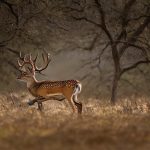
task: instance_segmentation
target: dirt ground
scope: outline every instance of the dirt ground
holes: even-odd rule
[[[11,95],[1,95],[0,98],[0,150],[68,150],[135,150],[146,150],[150,149],[150,102],[144,98],[134,99],[130,102],[129,100],[125,99],[117,103],[116,106],[112,106],[104,100],[99,100],[89,99],[86,101],[83,100],[83,105],[84,107],[82,116],[72,115],[71,110],[66,102],[49,101],[44,103],[44,110],[42,113],[38,111],[36,106],[29,107],[26,103],[28,96],[21,96],[15,95],[9,94]]]

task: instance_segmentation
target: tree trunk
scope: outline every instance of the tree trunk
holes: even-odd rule
[[[114,77],[112,85],[111,98],[111,103],[113,106],[116,102],[117,98],[117,92],[118,84],[120,77],[119,73],[116,73],[115,72]]]
[[[120,59],[116,44],[114,43],[113,42],[111,46],[112,48],[112,56],[114,63],[114,75],[112,84],[111,99],[111,103],[114,105],[116,101],[117,94],[117,90],[118,84],[120,77],[121,73],[120,75],[121,71],[120,64]]]

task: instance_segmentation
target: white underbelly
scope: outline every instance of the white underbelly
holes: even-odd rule
[[[61,93],[54,93],[50,94],[45,95],[47,96],[59,96],[64,94]]]

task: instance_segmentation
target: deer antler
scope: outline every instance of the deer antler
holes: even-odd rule
[[[24,57],[26,56],[22,57],[22,55],[20,51],[19,58],[17,60],[19,68],[20,66],[21,68],[24,64]],[[23,62],[21,64],[20,60],[22,60]]]
[[[25,64],[28,64],[31,65],[32,69],[28,67],[29,70],[33,73],[35,72],[34,64],[32,60],[32,57],[31,54],[26,54],[26,55],[24,55],[24,57],[22,55],[20,51],[20,55],[17,62],[18,62],[18,65],[19,67],[23,67]],[[22,60],[20,61],[20,60]],[[21,62],[22,61],[22,62]]]
[[[30,64],[32,68],[32,69],[28,67],[28,68],[31,72],[31,69],[33,73],[36,72],[40,73],[47,68],[51,60],[50,58],[50,54],[44,51],[44,53],[42,53],[42,57],[45,64],[44,63],[43,67],[39,68],[36,66],[36,61],[38,57],[38,53],[35,58],[35,59],[32,60],[32,56],[33,55],[29,54],[24,55],[24,58],[21,53],[20,51],[20,55],[17,61],[18,62],[18,66],[21,67],[22,67],[26,64]]]
[[[33,61],[34,67],[36,72],[40,73],[48,67],[49,63],[50,63],[51,59],[50,59],[50,54],[44,51],[44,53],[42,53],[42,58],[43,58],[43,61],[45,64],[43,65],[43,67],[39,68],[36,66],[36,61],[38,57],[38,53]],[[45,54],[44,54],[45,53]]]

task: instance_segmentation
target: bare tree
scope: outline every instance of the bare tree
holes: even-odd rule
[[[19,41],[23,41],[28,40],[28,43],[35,43],[36,39],[31,37],[28,33],[30,33],[28,31],[30,30],[27,25],[35,19],[33,18],[39,17],[39,15],[41,15],[47,6],[47,5],[46,1],[42,0],[36,1],[26,1],[22,0],[20,1],[16,1],[0,0],[0,13],[2,14],[0,18],[1,37],[0,38],[0,51],[2,54],[6,54],[7,57],[5,59],[9,65],[10,65],[15,68],[16,68],[14,62],[9,60],[7,53],[9,53],[9,52],[15,56],[19,56],[19,51],[17,47],[19,45]],[[16,48],[12,47],[12,43],[15,42]]]
[[[108,2],[101,0],[91,0],[87,1],[73,1],[77,7],[70,8],[72,15],[73,19],[80,21],[84,21],[89,23],[95,26],[98,30],[100,29],[106,37],[106,43],[104,49],[100,50],[99,56],[95,60],[102,58],[103,53],[106,49],[110,49],[110,50],[114,64],[114,71],[112,85],[111,100],[112,104],[115,104],[117,95],[117,91],[118,83],[123,74],[135,68],[141,64],[146,64],[150,63],[149,57],[149,53],[150,47],[147,34],[148,27],[150,23],[150,9],[150,3],[145,1],[146,2],[134,0],[122,1],[122,8],[117,9],[112,0]],[[133,49],[141,53],[141,57],[138,60],[134,61],[130,64],[124,64],[122,59],[128,55],[125,55]],[[136,8],[142,10],[137,13]],[[93,41],[92,45],[98,41],[94,40]],[[91,14],[89,8],[93,8]],[[118,26],[116,30],[114,30],[114,26]]]

